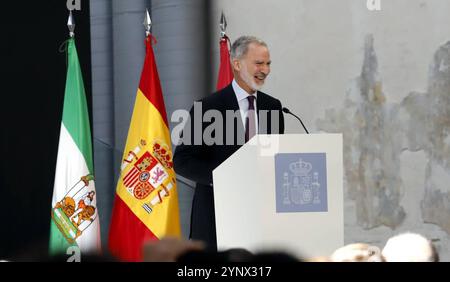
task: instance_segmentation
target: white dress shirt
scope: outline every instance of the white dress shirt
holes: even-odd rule
[[[233,78],[232,85],[232,86],[238,102],[241,115],[244,128],[245,130],[245,121],[247,117],[247,113],[249,108],[249,100],[246,98],[251,95],[249,94],[243,89],[239,86],[237,82]],[[253,93],[255,94],[251,94],[255,97],[254,103],[255,117],[255,126],[256,134],[258,134],[258,128],[257,107],[257,92]]]

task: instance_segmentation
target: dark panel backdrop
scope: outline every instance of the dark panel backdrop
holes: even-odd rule
[[[59,47],[68,37],[66,0],[47,0],[45,1],[2,1],[0,8],[0,33],[1,125],[0,210],[0,259],[11,258],[16,254],[45,252],[48,245],[51,201],[64,93],[66,73],[66,54],[59,52]],[[74,11],[76,23],[75,37],[85,85],[90,114],[91,110],[90,34],[89,23],[89,1],[82,0],[81,11]]]

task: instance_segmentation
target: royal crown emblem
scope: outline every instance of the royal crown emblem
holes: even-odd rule
[[[300,158],[298,162],[291,163],[289,166],[290,172],[291,170],[293,174],[297,176],[305,176],[309,174],[312,168],[312,167],[311,163],[303,162],[301,158]]]
[[[156,141],[155,141],[153,145],[153,154],[160,162],[164,167],[169,169],[173,168],[173,162],[171,153],[167,145],[164,144],[162,145]]]

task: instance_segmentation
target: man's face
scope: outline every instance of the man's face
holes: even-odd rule
[[[242,57],[241,59],[233,61],[233,66],[237,74],[237,81],[243,89],[247,91],[252,93],[260,89],[263,85],[267,76],[269,75],[270,71],[270,64],[271,64],[269,51],[267,47],[254,43],[249,44],[247,54]]]

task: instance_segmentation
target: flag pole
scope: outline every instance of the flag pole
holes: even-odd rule
[[[143,24],[145,28],[146,32],[146,37],[148,37],[150,35],[151,31],[151,26],[152,24],[150,16],[147,7],[146,9],[145,18]]]
[[[216,86],[216,90],[221,90],[232,82],[233,78],[233,72],[231,67],[230,56],[230,50],[231,44],[230,40],[226,34],[227,24],[227,20],[222,10],[219,24],[220,30],[220,38],[219,42],[220,54],[220,59],[218,77]]]
[[[69,34],[72,39],[74,36],[75,25],[75,21],[72,14],[72,11],[70,11],[67,24],[69,30]]]
[[[222,10],[221,16],[220,23],[221,24],[219,24],[221,32],[221,38],[227,37],[226,36],[226,34],[227,22],[224,14]]]

